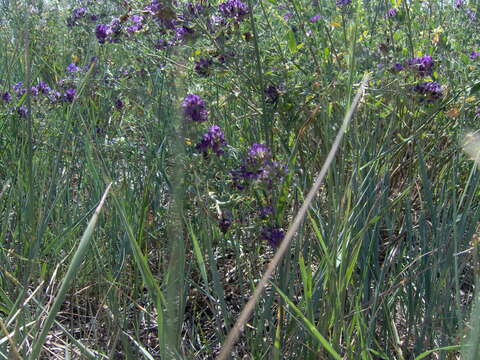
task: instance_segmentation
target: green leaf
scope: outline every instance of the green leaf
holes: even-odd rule
[[[289,49],[291,53],[295,53],[298,51],[295,35],[291,29],[287,34],[287,44]]]
[[[471,87],[470,91],[470,95],[471,95],[479,91],[480,89],[480,82],[477,83]]]

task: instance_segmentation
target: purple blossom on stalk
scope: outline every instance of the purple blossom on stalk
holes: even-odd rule
[[[455,7],[457,8],[461,8],[464,4],[464,0],[455,0]]]
[[[351,4],[351,0],[336,0],[336,5],[339,7],[343,7],[347,5]]]
[[[30,91],[33,96],[37,96],[39,94],[39,90],[36,86],[32,86],[30,89]]]
[[[70,73],[78,72],[79,70],[78,66],[76,64],[72,63],[67,66],[67,71]]]
[[[427,101],[427,103],[432,103],[439,99],[443,96],[442,88],[440,84],[436,82],[432,81],[430,82],[424,82],[416,85],[413,89],[413,91],[421,95],[420,102]]]
[[[267,241],[269,245],[275,248],[278,247],[285,236],[285,232],[280,228],[272,227],[268,226],[270,227],[264,227],[262,230],[261,235],[261,239]]]
[[[107,25],[103,24],[98,24],[96,27],[96,31],[95,31],[97,39],[98,39],[99,43],[104,44],[108,36],[111,32],[110,28]]]
[[[64,94],[64,97],[66,101],[72,103],[75,98],[76,94],[76,89],[70,88],[66,90]]]
[[[260,208],[259,215],[261,219],[265,219],[269,217],[269,216],[273,214],[274,210],[272,206],[268,205]]]
[[[231,171],[232,180],[234,185],[237,189],[242,190],[252,181],[257,181],[260,185],[265,185],[268,189],[272,188],[274,182],[281,182],[287,171],[286,165],[280,163],[272,160],[272,156],[270,151],[266,145],[254,143],[249,149],[247,154],[247,158],[243,160],[240,168]]]
[[[23,86],[23,83],[21,82],[15,83],[12,87],[14,91],[17,95],[22,96],[24,93],[25,95],[26,90]]]
[[[196,149],[206,157],[208,156],[209,149],[218,156],[222,155],[224,153],[224,149],[223,149],[226,145],[224,134],[219,126],[214,125],[210,127],[207,133],[203,134],[202,139],[196,146]]]
[[[476,109],[476,116],[479,117],[480,117],[480,107],[479,105]]]
[[[284,15],[283,17],[285,21],[286,21],[290,20],[293,16],[293,13],[291,11],[287,11]]]
[[[392,68],[392,71],[395,72],[399,72],[403,70],[404,68],[404,66],[403,65],[399,63],[395,63]]]
[[[199,122],[203,122],[207,120],[208,116],[208,112],[205,108],[205,104],[204,100],[202,100],[200,96],[195,94],[188,94],[182,102],[182,106],[185,120],[188,121]]]
[[[2,93],[1,98],[5,103],[9,103],[10,102],[12,97],[11,98],[11,94],[7,91],[7,92]]]
[[[223,212],[220,218],[219,217],[219,222],[218,224],[220,229],[223,234],[225,234],[231,226],[232,224],[232,217],[230,213]]]
[[[225,18],[231,18],[238,22],[242,21],[249,12],[249,8],[246,4],[239,0],[228,0],[219,5],[219,10]]]
[[[153,15],[156,15],[160,13],[162,9],[163,8],[161,3],[157,0],[153,0],[153,1],[143,9]]]
[[[277,87],[273,85],[269,85],[265,90],[264,92],[267,97],[266,103],[273,104],[277,102],[280,94],[279,95],[279,91]]]
[[[476,58],[480,57],[480,52],[473,51],[469,54],[471,55],[469,56],[471,60],[475,60]]]
[[[407,62],[408,66],[409,66],[417,71],[418,75],[421,77],[432,75],[433,71],[434,62],[432,57],[430,56],[424,56],[422,57],[418,57],[410,59]]]
[[[119,98],[117,98],[115,102],[115,107],[117,110],[121,110],[124,106],[124,105],[123,101]]]
[[[205,9],[205,7],[201,4],[189,2],[189,3],[186,4],[185,8],[189,15],[197,16],[197,15],[202,13]]]
[[[175,39],[180,41],[185,39],[188,36],[193,34],[194,32],[194,30],[185,26],[180,26],[182,27],[175,28]]]
[[[27,117],[28,111],[26,106],[25,105],[21,105],[21,106],[17,108],[17,112],[20,116],[24,118]]]
[[[313,16],[308,20],[312,23],[314,23],[321,19],[320,15],[316,15],[314,16]]]
[[[56,91],[51,91],[48,95],[49,100],[54,103],[58,101],[61,97],[61,93],[60,92],[55,90]]]
[[[195,66],[194,68],[196,72],[200,75],[205,77],[209,75],[209,70],[210,67],[213,63],[212,59],[208,58],[202,58],[197,61],[195,61]]]
[[[80,8],[74,9],[72,15],[74,20],[76,20],[82,17],[86,14],[86,9],[82,7],[83,8]]]
[[[387,12],[387,17],[392,18],[396,16],[398,12],[399,11],[395,8],[390,8]]]
[[[465,11],[468,17],[472,22],[476,20],[476,12],[472,10],[469,8],[468,7]]]
[[[45,82],[41,81],[40,81],[37,86],[38,90],[43,94],[48,94],[51,90],[50,88]]]

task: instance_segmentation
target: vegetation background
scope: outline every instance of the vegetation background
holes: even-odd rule
[[[326,158],[365,73],[371,78],[316,198],[232,353],[234,359],[480,359],[480,315],[478,241],[480,175],[475,162],[480,142],[476,132],[480,118],[480,1],[472,0],[439,1],[435,0],[244,0],[210,1],[86,0],[0,0],[0,359],[211,359],[218,355],[224,340],[277,249]]]

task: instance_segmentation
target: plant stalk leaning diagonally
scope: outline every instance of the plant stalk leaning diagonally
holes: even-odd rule
[[[109,183],[81,239],[78,247],[69,266],[67,273],[64,278],[62,284],[49,312],[47,318],[39,335],[35,341],[32,352],[29,358],[32,359],[38,359],[40,353],[45,339],[51,326],[55,320],[55,317],[60,309],[69,287],[72,281],[76,275],[80,266],[93,234],[98,218],[111,186]]]

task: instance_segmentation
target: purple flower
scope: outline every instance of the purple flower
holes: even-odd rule
[[[266,206],[262,206],[264,207],[260,208],[259,215],[261,219],[265,219],[269,217],[269,216],[273,214],[274,210],[272,206],[268,205]]]
[[[284,15],[284,17],[283,15],[284,20],[288,21],[289,20],[293,17],[293,13],[291,11],[287,11]]]
[[[392,18],[396,16],[398,12],[399,11],[395,8],[390,8],[387,12],[387,17]]]
[[[72,103],[75,98],[76,94],[76,89],[70,88],[66,90],[64,94],[64,97],[66,101]]]
[[[86,12],[86,9],[82,7],[83,8],[80,8],[74,9],[72,15],[74,20],[76,20],[84,16]]]
[[[228,230],[232,224],[232,217],[230,213],[224,211],[219,219],[219,226],[222,233],[225,234]]]
[[[269,85],[265,90],[264,92],[267,97],[266,103],[273,104],[277,102],[279,97],[279,91],[277,87],[273,85]]]
[[[432,103],[439,99],[443,96],[442,88],[440,84],[436,82],[433,81],[429,82],[424,82],[416,85],[412,90],[417,93],[421,96],[420,101],[422,103],[425,99],[428,103]]]
[[[215,125],[210,127],[207,133],[202,136],[202,140],[196,145],[196,149],[207,158],[209,149],[218,156],[224,153],[223,149],[226,145],[226,140],[225,142],[224,134],[219,126]]]
[[[145,7],[144,10],[148,11],[150,14],[155,15],[159,14],[163,8],[161,3],[157,0],[153,0],[150,4]]]
[[[475,60],[478,57],[480,57],[480,52],[472,51],[470,54],[470,58],[471,60]]]
[[[249,8],[246,4],[239,0],[228,0],[219,5],[219,10],[225,18],[231,18],[238,22],[242,21],[249,12]]]
[[[135,23],[141,23],[143,21],[143,17],[139,15],[133,15],[131,18],[131,20]]]
[[[123,101],[119,98],[117,98],[115,102],[115,107],[117,110],[121,110],[124,106],[124,105]]]
[[[339,7],[343,7],[350,4],[351,2],[351,0],[336,0],[336,5]]]
[[[254,143],[249,149],[247,153],[247,158],[243,160],[240,168],[231,171],[232,180],[234,185],[237,189],[242,190],[253,181],[256,181],[259,185],[263,185],[270,189],[273,187],[274,182],[281,182],[287,171],[287,166],[276,161],[273,161],[271,153],[268,147],[262,144],[258,144]]]
[[[479,117],[480,117],[480,107],[479,105],[476,109],[476,116]]]
[[[77,64],[72,63],[67,66],[67,70],[69,73],[73,73],[79,71],[79,68],[75,65]]]
[[[457,8],[461,8],[464,4],[464,0],[455,0],[455,7]]]
[[[395,63],[392,68],[392,71],[395,72],[399,72],[403,70],[404,68],[404,66],[403,65],[399,63]]]
[[[51,90],[50,88],[45,82],[41,81],[40,81],[37,86],[38,90],[43,94],[48,94]]]
[[[208,116],[208,112],[205,108],[205,102],[201,98],[201,97],[195,94],[188,94],[182,102],[183,111],[185,120],[188,121],[199,122],[203,122],[207,120]]]
[[[195,61],[195,71],[200,75],[205,77],[209,75],[209,69],[210,67],[213,63],[212,59],[208,58],[202,58],[197,61]]]
[[[8,91],[1,94],[1,99],[6,103],[10,102],[12,97],[11,96],[9,92]]]
[[[96,31],[95,31],[97,39],[98,39],[99,43],[103,44],[107,38],[107,37],[111,32],[110,28],[107,25],[103,24],[98,24],[96,27]]]
[[[468,8],[465,11],[468,17],[472,22],[476,20],[476,12]]]
[[[90,20],[93,21],[97,21],[98,20],[98,16],[96,14],[92,14],[90,17]]]
[[[30,89],[30,91],[33,96],[37,96],[39,94],[39,90],[36,86],[32,86]]]
[[[28,112],[27,107],[25,105],[21,105],[21,106],[17,108],[17,112],[21,117],[25,118],[27,116]]]
[[[261,238],[262,240],[266,240],[269,244],[270,246],[274,247],[278,247],[285,236],[285,235],[284,231],[280,228],[272,227],[264,227],[262,230],[261,234]]]
[[[434,63],[433,58],[430,56],[424,56],[422,57],[418,57],[410,59],[407,62],[408,66],[409,66],[417,71],[418,75],[421,77],[432,75]]]
[[[55,90],[56,91],[51,91],[48,95],[49,100],[53,103],[57,102],[61,97],[61,93],[60,92]]]
[[[22,96],[24,93],[25,95],[26,90],[23,86],[23,83],[21,82],[15,83],[12,87],[14,91],[17,95]]]
[[[314,23],[321,19],[320,15],[316,15],[314,16],[313,16],[308,20],[312,23]]]
[[[136,24],[127,27],[126,29],[128,33],[132,34],[139,31],[143,28],[143,24],[139,23],[134,23]]]
[[[180,26],[182,27],[175,28],[175,39],[180,41],[185,39],[188,36],[194,33],[194,30],[185,26]]]
[[[247,161],[255,163],[262,163],[267,160],[271,159],[271,154],[269,149],[266,145],[262,144],[255,143],[249,148],[248,153],[248,157]]]

